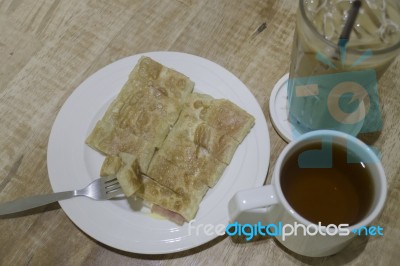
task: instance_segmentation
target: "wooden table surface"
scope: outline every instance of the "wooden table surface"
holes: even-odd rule
[[[277,156],[286,144],[275,131],[269,118],[268,103],[273,86],[282,75],[288,72],[297,1],[291,0],[224,0],[210,1],[178,0],[174,1],[82,0],[1,0],[0,8],[0,203],[25,196],[52,192],[48,176],[46,159],[49,134],[58,111],[77,86],[97,70],[121,58],[148,51],[179,51],[204,57],[221,65],[238,77],[255,96],[263,111],[267,121],[271,140],[271,158],[269,172],[265,182],[269,183]],[[382,132],[374,140],[373,145],[380,150],[389,185],[388,197],[384,210],[375,223],[384,228],[384,237],[358,237],[340,254],[324,258],[307,258],[292,253],[279,246],[274,239],[268,238],[247,243],[243,241],[234,241],[229,237],[220,237],[204,245],[181,253],[151,256],[124,252],[106,246],[89,237],[72,223],[57,203],[24,214],[0,218],[0,265],[117,265],[121,264],[156,265],[196,265],[227,264],[250,265],[348,264],[367,265],[397,265],[400,258],[400,162],[400,122],[400,60],[396,59],[380,81],[380,99],[384,124]]]

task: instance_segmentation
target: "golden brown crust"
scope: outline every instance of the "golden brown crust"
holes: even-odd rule
[[[138,191],[143,185],[142,176],[140,170],[139,162],[136,157],[130,154],[122,153],[119,155],[124,163],[124,167],[120,168],[116,176],[124,192],[124,194],[128,197],[132,195]]]
[[[141,169],[147,169],[151,159],[155,150],[154,144],[143,140],[128,131],[115,127],[113,127],[108,123],[99,120],[91,134],[87,137],[86,143],[93,148],[106,155],[116,155],[121,152],[132,154],[140,154],[139,161]]]
[[[210,126],[226,134],[231,136],[239,142],[242,142],[245,137],[253,126],[255,122],[254,117],[249,114],[245,111],[233,103],[227,100],[223,99],[220,99],[213,101],[212,105],[205,111],[202,117],[206,122]]]
[[[166,209],[177,213],[183,216],[188,221],[194,218],[200,202],[207,190],[207,188],[202,184],[198,184],[203,189],[193,190],[197,192],[189,195],[176,193],[172,190],[145,176],[142,176],[137,158],[131,154],[121,153],[116,156],[106,156],[101,169],[101,176],[116,176],[125,194],[128,198],[134,194],[149,202],[159,205]],[[167,175],[171,176],[175,171],[172,169],[167,170]]]
[[[206,184],[207,176],[202,175],[202,173],[198,172],[196,168],[190,167],[180,167],[172,163],[161,155],[156,153],[149,167],[148,176],[160,184],[169,188],[175,192],[182,195],[193,196],[197,197],[202,198],[206,192],[208,188]]]
[[[117,156],[106,156],[101,169],[100,176],[113,176],[117,178],[125,195],[128,197],[132,195],[140,189],[143,184],[142,177],[140,171],[139,163],[136,157],[130,154],[125,153],[121,153]]]
[[[100,176],[104,177],[107,176],[115,176],[119,170],[122,166],[123,163],[121,158],[117,156],[106,156],[106,157],[102,165],[100,172]]]
[[[175,212],[181,215],[188,221],[192,220],[197,212],[199,204],[200,204],[201,198],[191,197],[187,195],[182,195],[175,192],[166,187],[162,186],[153,180],[149,178],[144,177],[143,186],[137,191],[136,195],[145,200],[151,202],[171,211]]]
[[[186,76],[163,66],[157,62],[147,57],[142,57],[129,76],[128,80],[117,97],[112,103],[107,110],[101,121],[98,122],[86,141],[88,145],[106,155],[115,155],[120,152],[124,152],[137,155],[141,169],[146,171],[150,161],[156,148],[159,148],[167,135],[170,127],[175,123],[178,117],[187,96],[192,92],[194,85]]]
[[[230,136],[226,134],[221,130],[218,130],[210,126],[204,121],[191,115],[189,111],[185,108],[182,112],[177,122],[169,134],[166,140],[175,143],[186,141],[192,142],[199,150],[201,149],[212,157],[225,164],[229,164],[239,144],[239,142]]]
[[[194,218],[200,203],[209,188],[214,186],[231,160],[238,146],[254,124],[254,118],[245,111],[227,100],[216,100],[207,94],[192,93],[194,85],[186,76],[172,69],[167,68],[147,57],[142,57],[129,76],[128,80],[116,98],[111,104],[86,140],[88,145],[106,155],[101,171],[102,176],[116,176],[127,196],[135,194],[147,201],[160,206],[165,209],[179,214],[188,221]]]

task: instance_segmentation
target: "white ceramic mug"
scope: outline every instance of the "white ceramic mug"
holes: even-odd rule
[[[231,222],[254,224],[258,223],[264,225],[272,224],[289,225],[300,225],[305,226],[298,228],[300,232],[303,227],[309,228],[311,233],[314,234],[316,225],[307,220],[296,212],[290,205],[286,199],[282,191],[280,181],[282,168],[289,156],[306,145],[315,142],[321,142],[322,139],[330,139],[335,143],[344,146],[360,159],[368,164],[368,168],[372,177],[374,193],[371,206],[367,214],[358,222],[342,231],[330,228],[323,228],[314,235],[300,233],[296,235],[275,235],[276,239],[283,245],[289,249],[299,254],[314,257],[328,256],[337,253],[346,246],[355,235],[352,231],[361,228],[366,228],[379,214],[383,208],[387,193],[387,183],[384,171],[381,162],[372,149],[356,138],[341,132],[329,130],[318,130],[302,135],[296,140],[289,143],[281,153],[276,162],[271,184],[261,187],[240,191],[229,201],[229,213]]]

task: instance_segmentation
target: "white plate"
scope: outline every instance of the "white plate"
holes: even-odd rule
[[[201,204],[192,226],[196,227],[201,224],[228,225],[228,201],[237,191],[262,185],[268,170],[270,151],[269,135],[264,115],[256,100],[243,83],[232,74],[220,66],[208,60],[192,55],[174,52],[151,52],[125,58],[111,64],[98,71],[82,83],[67,100],[61,109],[53,126],[49,140],[47,161],[50,181],[55,192],[81,188],[98,177],[103,158],[100,154],[88,147],[84,142],[97,120],[101,118],[108,106],[118,93],[140,56],[146,55],[167,66],[182,72],[195,82],[195,91],[207,93],[216,98],[227,98],[252,114],[256,119],[256,124],[235,153],[232,161],[215,187],[209,190]],[[107,245],[124,251],[147,254],[162,254],[186,250],[200,245],[217,237],[217,233],[209,233],[193,229],[189,233],[189,225],[178,226],[166,220],[156,219],[144,211],[133,211],[126,199],[103,201],[96,201],[83,197],[79,197],[59,202],[61,207],[73,222],[88,235]]]

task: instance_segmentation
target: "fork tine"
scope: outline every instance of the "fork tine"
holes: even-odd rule
[[[113,180],[108,181],[103,184],[106,186],[110,186],[116,184],[120,183],[119,182],[117,179],[113,179]]]
[[[106,192],[106,198],[109,199],[110,199],[120,194],[121,194],[122,190],[122,188],[119,188],[110,192]]]
[[[112,197],[113,197],[121,192],[121,187],[118,180],[115,176],[111,176],[103,178],[103,186],[105,194],[108,199]]]
[[[105,192],[108,193],[121,188],[122,187],[118,184],[116,184],[112,186],[105,187]]]
[[[116,180],[118,179],[114,176],[105,176],[101,178],[101,179],[103,183],[107,183],[114,180]]]
[[[104,187],[106,191],[112,189],[116,187],[120,187],[119,181],[116,179],[115,179],[104,183]]]

